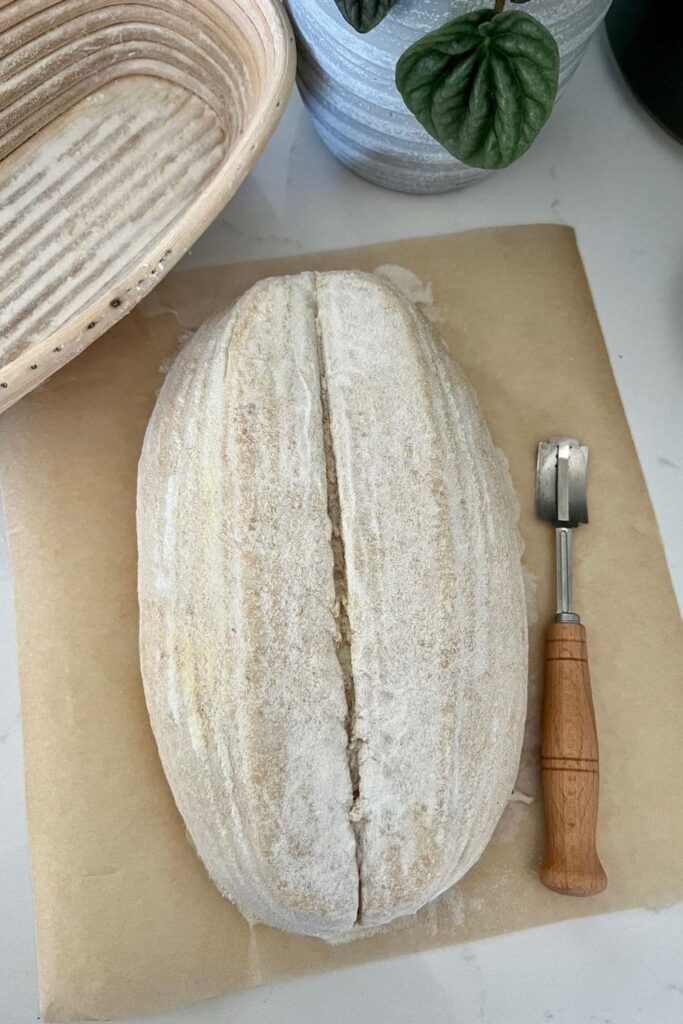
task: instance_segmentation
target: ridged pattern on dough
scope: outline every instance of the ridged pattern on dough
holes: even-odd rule
[[[330,937],[348,931],[356,919],[358,889],[355,842],[349,818],[352,795],[346,748],[344,685],[335,649],[333,566],[327,510],[312,274],[292,280],[275,281],[249,292],[230,316],[204,328],[184,350],[168,378],[147,432],[140,466],[138,512],[142,668],[149,708],[165,771],[191,836],[214,881],[249,915],[285,929]]]
[[[514,500],[472,390],[422,316],[387,285],[364,275],[321,275],[318,284],[319,323],[327,354],[327,383],[344,534],[356,708],[355,732],[359,740],[361,879],[363,925],[372,926],[415,910],[456,881],[481,854],[510,795],[519,760],[526,701],[526,620]]]
[[[521,748],[526,692],[526,625],[515,499],[470,387],[424,319],[389,285],[363,273],[339,272],[267,280],[252,288],[231,313],[210,323],[187,345],[165,382],[146,436],[139,478],[141,656],[147,701],[166,773],[193,840],[213,879],[248,915],[282,928],[332,939],[412,912],[456,881],[481,854],[512,790]],[[339,607],[335,605],[321,378],[325,384],[344,553],[353,702],[347,700],[339,658]],[[351,738],[358,758],[359,794],[355,802],[349,770]]]

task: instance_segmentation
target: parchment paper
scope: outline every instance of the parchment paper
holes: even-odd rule
[[[139,309],[0,419],[0,467],[15,583],[31,854],[37,925],[42,1016],[50,1020],[134,1015],[273,980],[627,906],[656,906],[683,896],[683,745],[681,735],[683,644],[679,617],[652,511],[616,389],[571,229],[534,225],[401,242],[342,252],[171,274]],[[399,263],[432,285],[433,303],[427,310],[477,389],[495,441],[507,455],[521,505],[521,527],[539,619],[532,629],[529,724],[519,788],[537,798],[537,686],[544,624],[553,610],[553,534],[533,514],[535,448],[539,440],[566,431],[590,445],[589,524],[576,538],[576,599],[587,628],[602,760],[599,845],[610,883],[606,893],[585,901],[551,894],[536,880],[541,851],[541,802],[510,804],[484,857],[455,889],[393,933],[334,947],[249,924],[217,893],[190,846],[163,776],[147,716],[138,669],[136,584],[135,483],[139,450],[162,374],[182,335],[261,276],[310,268],[374,267]]]

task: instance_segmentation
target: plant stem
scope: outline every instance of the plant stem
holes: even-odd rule
[[[496,14],[502,12],[504,8],[506,0],[495,0],[494,7],[494,11]]]

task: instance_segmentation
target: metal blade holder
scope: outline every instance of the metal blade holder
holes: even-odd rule
[[[539,515],[554,525],[556,538],[556,621],[579,623],[580,619],[573,606],[571,547],[571,530],[588,521],[586,494],[586,483],[588,448],[580,445],[574,438],[553,438],[539,445],[536,485],[537,489],[536,499]]]

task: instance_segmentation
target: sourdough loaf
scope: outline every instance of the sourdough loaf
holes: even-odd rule
[[[336,272],[267,279],[253,287],[230,311],[206,324],[180,354],[164,384],[146,434],[139,470],[138,501],[140,648],[146,698],[164,769],[191,838],[213,881],[251,919],[330,940],[410,914],[456,882],[480,856],[511,793],[519,758],[526,704],[527,636],[515,498],[469,385],[423,317],[390,285],[364,273]]]

